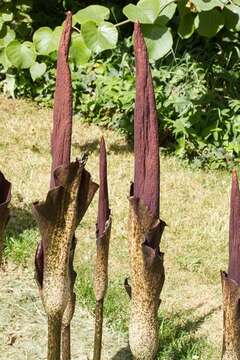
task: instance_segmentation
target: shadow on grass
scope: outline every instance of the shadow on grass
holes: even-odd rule
[[[132,357],[131,352],[129,347],[130,346],[126,347],[118,351],[111,360],[132,360]]]
[[[34,219],[30,210],[22,208],[11,207],[10,210],[10,219],[6,229],[7,233],[9,236],[13,236],[18,235],[18,236],[26,230],[36,228],[36,223]]]
[[[86,153],[90,154],[94,152],[99,150],[99,141],[98,139],[94,139],[94,140],[86,142],[84,145],[81,145],[77,142],[73,143],[73,148],[79,152],[79,155],[81,155],[86,152]],[[116,143],[108,145],[107,143],[107,145],[108,151],[117,154],[123,154],[128,153],[133,151],[133,143],[129,143],[125,142],[127,143]],[[106,144],[107,142],[107,137],[106,139]]]
[[[73,148],[79,152],[79,156],[80,156],[84,153],[86,153],[90,154],[94,152],[99,149],[99,140],[97,139],[93,139],[95,140],[85,142],[84,145],[82,145],[77,142],[73,143]]]
[[[196,316],[195,314],[196,308],[194,308],[172,314],[163,315],[160,319],[160,346],[157,359],[166,360],[184,360],[196,358],[200,360],[200,356],[204,356],[204,359],[210,359],[213,351],[204,336],[196,335],[196,332],[206,319],[210,317],[214,312],[218,310],[218,307],[212,309],[207,313],[201,316]],[[127,347],[118,351],[112,360],[132,359],[130,349],[131,348]]]
[[[110,144],[110,145],[108,148],[110,149],[108,150],[116,154],[122,154],[129,153],[133,152],[133,144],[131,143],[116,144],[118,143],[114,144]]]
[[[21,264],[25,264],[29,258],[32,258],[34,253],[37,242],[39,236],[37,226],[29,209],[10,207],[10,219],[6,229],[6,238],[4,254],[6,259],[9,259],[17,263]]]

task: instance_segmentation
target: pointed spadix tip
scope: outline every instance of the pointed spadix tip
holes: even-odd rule
[[[234,180],[238,180],[237,170],[235,169],[233,169],[232,172],[232,179]]]
[[[101,135],[100,140],[100,147],[103,147],[101,146],[105,147],[105,140],[103,135]]]
[[[69,9],[69,11],[67,11],[66,16],[66,21],[68,21],[72,19],[72,13]]]

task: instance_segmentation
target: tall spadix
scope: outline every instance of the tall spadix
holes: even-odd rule
[[[109,245],[111,229],[111,219],[109,205],[109,203],[107,173],[107,158],[105,142],[103,136],[100,141],[99,170],[99,191],[98,210],[97,229],[96,233],[97,239],[97,248],[96,261],[94,275],[94,291],[96,299],[95,322],[95,327],[94,350],[93,360],[101,360],[102,338],[103,316],[103,311],[104,299],[107,291],[108,283],[108,267]]]
[[[158,310],[160,303],[160,295],[164,281],[163,255],[159,248],[161,237],[165,224],[159,218],[159,197],[160,175],[158,129],[158,122],[152,78],[148,59],[148,55],[140,24],[136,22],[134,30],[134,42],[136,69],[136,93],[134,123],[134,154],[135,158],[134,169],[134,183],[130,193],[129,230],[130,283],[130,285],[125,282],[127,291],[131,297],[131,305],[129,331],[129,342],[134,360],[153,360],[156,356],[159,344],[158,323]]]
[[[134,153],[135,157],[134,170],[134,197],[142,200],[154,217],[159,217],[160,168],[159,157],[158,119],[156,108],[155,98],[151,73],[146,46],[141,30],[141,25],[136,22],[134,29],[134,42],[136,73],[136,94],[134,120]]]

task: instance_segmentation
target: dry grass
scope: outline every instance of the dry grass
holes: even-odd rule
[[[169,318],[179,319],[183,326],[184,331],[191,331],[197,339],[207,338],[208,344],[212,351],[211,359],[219,358],[222,334],[222,330],[220,269],[227,269],[227,252],[230,175],[225,172],[207,172],[199,170],[194,171],[181,166],[176,158],[161,158],[161,216],[168,224],[162,242],[162,249],[165,253],[166,280],[162,297],[161,311]],[[38,108],[28,102],[7,100],[0,97],[0,168],[13,183],[12,218],[8,232],[9,249],[8,254],[16,260],[29,254],[29,242],[36,243],[37,231],[30,215],[30,204],[35,200],[44,198],[48,189],[50,164],[49,145],[49,132],[51,128],[51,111]],[[127,225],[128,203],[127,199],[129,184],[132,179],[133,155],[122,137],[113,132],[104,130],[108,152],[110,198],[113,216],[113,226],[109,266],[111,283],[119,292],[123,292],[121,283],[128,274],[127,247]],[[83,125],[75,118],[73,137],[73,157],[77,156],[86,150],[90,152],[87,166],[96,182],[98,180],[98,141],[102,131],[94,126]],[[87,267],[90,274],[94,263],[95,245],[95,227],[97,195],[78,231],[79,245],[75,264],[79,269]],[[160,359],[207,359],[202,350],[200,355],[170,355]],[[115,314],[116,321],[121,322],[121,314]],[[113,308],[114,313],[114,304],[110,302],[108,306]],[[24,256],[20,250],[25,246]],[[17,241],[26,244],[17,246]],[[19,241],[19,231],[22,237]]]

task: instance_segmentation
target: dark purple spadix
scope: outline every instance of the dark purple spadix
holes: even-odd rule
[[[239,189],[238,178],[236,170],[233,170],[232,177],[231,201],[230,204],[230,214],[229,237],[229,258],[228,277],[236,281],[240,286],[240,194]]]
[[[99,167],[99,191],[98,212],[98,218],[97,223],[98,237],[102,237],[103,234],[105,229],[105,225],[107,221],[109,218],[110,213],[109,206],[108,190],[107,175],[107,158],[106,151],[105,142],[103,137],[101,137],[100,146]]]
[[[72,95],[71,74],[68,63],[68,56],[71,39],[72,25],[72,16],[71,12],[68,12],[64,25],[64,29],[62,34],[58,51],[56,79],[56,87],[54,99],[53,124],[53,129],[51,139],[52,161],[51,181],[50,188],[59,185],[55,183],[54,174],[54,170],[61,165],[67,165],[70,163],[71,149],[72,121]]]
[[[134,150],[135,158],[134,181],[134,197],[141,199],[148,208],[153,216],[159,216],[159,196],[160,176],[159,153],[158,128],[158,122],[153,84],[146,46],[141,30],[141,26],[139,23],[135,23],[134,34],[134,42],[136,69],[136,94],[134,120]]]

